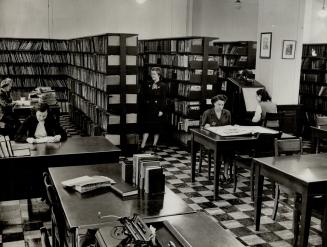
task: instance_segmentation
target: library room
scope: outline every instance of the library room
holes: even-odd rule
[[[0,247],[230,247],[253,246],[276,247],[299,246],[327,246],[327,0],[51,0],[0,0]]]

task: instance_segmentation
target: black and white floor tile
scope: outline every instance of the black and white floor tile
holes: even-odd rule
[[[191,207],[196,210],[205,210],[214,217],[221,226],[231,233],[245,246],[264,246],[281,247],[292,246],[293,233],[292,232],[292,202],[284,197],[280,198],[285,202],[280,204],[276,223],[271,218],[273,204],[273,200],[271,192],[271,185],[269,181],[265,181],[264,188],[264,193],[262,214],[260,231],[255,231],[253,218],[254,212],[254,205],[250,198],[249,177],[249,173],[245,170],[241,172],[236,193],[233,193],[232,184],[224,184],[220,187],[220,191],[218,200],[213,200],[213,181],[208,179],[207,164],[204,162],[201,174],[198,174],[194,183],[191,182],[190,159],[190,153],[175,146],[160,146],[156,153],[161,159],[161,163],[165,171],[167,186],[178,195]],[[38,198],[32,200],[32,207],[28,208],[27,200],[8,201],[0,202],[0,247],[28,247],[41,246],[40,239],[40,227],[45,226],[49,229],[51,228],[50,215],[48,206]],[[321,237],[320,220],[312,218],[309,241],[309,246],[321,246]],[[74,131],[72,135],[79,134]]]

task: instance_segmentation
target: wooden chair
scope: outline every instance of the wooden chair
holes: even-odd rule
[[[275,157],[283,155],[303,154],[303,152],[302,137],[294,139],[295,138],[289,139],[279,139],[281,140],[275,139],[274,142]],[[275,189],[274,206],[272,215],[272,219],[276,221],[276,218],[278,207],[280,195],[280,185],[274,183]],[[292,192],[286,189],[287,194]]]
[[[41,227],[40,229],[41,235],[41,246],[44,247],[52,247],[50,243],[49,236],[47,229],[45,227]]]
[[[327,126],[327,117],[325,116],[317,116],[316,119],[316,126],[318,127]],[[319,153],[319,149],[321,141],[324,143],[326,143],[327,141],[326,139],[323,139],[317,138],[317,141],[315,149],[316,149],[316,153]]]
[[[267,111],[266,116],[263,122],[263,126],[269,128],[274,129],[280,131],[280,127],[281,128],[284,116],[284,114],[282,113],[268,113]]]
[[[280,138],[282,132],[279,132],[275,134],[258,134],[256,139],[252,146],[248,144],[248,149],[247,153],[243,154],[236,154],[234,158],[233,166],[234,170],[234,193],[236,192],[238,168],[242,168],[250,170],[250,183],[251,195],[251,199],[254,200],[254,181],[255,175],[253,159],[254,157],[258,157],[273,156],[274,150],[274,138]]]
[[[51,184],[50,179],[48,173],[44,173],[43,176],[44,180],[44,184],[46,188],[47,197],[47,201],[50,205],[51,210],[52,228],[52,246],[64,247],[68,246],[67,240],[66,237],[66,233],[65,220],[64,215],[60,207],[59,199],[58,199],[54,186]]]

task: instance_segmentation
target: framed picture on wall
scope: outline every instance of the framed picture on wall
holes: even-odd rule
[[[260,36],[260,58],[270,58],[271,56],[271,48],[272,38],[272,34],[271,32],[267,32],[265,33],[261,33]]]
[[[283,40],[282,55],[282,59],[294,59],[295,57],[296,41],[294,40]]]

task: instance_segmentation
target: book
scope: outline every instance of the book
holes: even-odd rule
[[[122,180],[125,182],[131,184],[133,183],[133,163],[129,161],[123,161],[122,164],[122,174],[121,172]]]
[[[145,176],[144,189],[145,193],[151,194],[155,194],[164,193],[165,189],[165,176],[161,167],[148,167],[145,172]]]
[[[67,188],[71,188],[81,193],[83,193],[94,190],[99,188],[108,187],[109,187],[116,182],[112,179],[108,177],[104,176],[86,176],[88,175],[66,180],[61,182],[64,187]]]
[[[139,179],[140,183],[139,187],[142,191],[144,189],[144,185],[145,175],[147,169],[151,168],[155,169],[156,168],[161,168],[160,165],[160,161],[158,160],[149,160],[145,159],[145,160],[140,161],[140,168]]]
[[[130,196],[139,194],[138,193],[138,189],[135,187],[127,183],[123,182],[119,183],[116,183],[112,185],[111,184],[111,189],[115,192],[119,194],[122,197]]]

